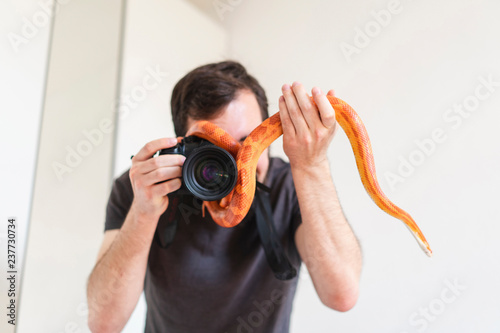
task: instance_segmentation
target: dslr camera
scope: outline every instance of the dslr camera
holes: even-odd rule
[[[171,154],[180,154],[185,156],[186,158],[182,168],[182,188],[172,193],[182,195],[191,194],[200,199],[206,201],[212,201],[222,199],[230,193],[236,184],[238,173],[236,163],[232,155],[227,151],[204,139],[194,136],[189,136],[182,139],[176,146],[160,150],[158,155]]]

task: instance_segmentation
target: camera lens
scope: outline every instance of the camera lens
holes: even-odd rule
[[[184,163],[183,170],[183,180],[186,186],[192,194],[203,200],[209,201],[218,200],[226,196],[235,186],[237,179],[237,170],[236,163],[232,155],[223,149],[214,145],[215,146],[204,146],[193,150]]]
[[[212,188],[220,186],[221,183],[228,180],[230,176],[218,162],[214,160],[206,160],[199,163],[196,168],[195,175],[194,175],[197,182],[202,186],[206,188]]]

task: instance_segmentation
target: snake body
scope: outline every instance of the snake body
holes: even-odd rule
[[[222,227],[232,227],[238,225],[243,219],[251,207],[255,192],[256,182],[256,167],[260,156],[265,149],[283,133],[279,112],[267,119],[250,133],[241,145],[224,130],[208,121],[198,121],[190,129],[186,135],[194,135],[207,140],[231,153],[236,161],[238,172],[238,178],[234,189],[229,195],[218,201],[203,202],[203,209],[207,208],[214,221]],[[391,202],[383,192],[378,184],[370,140],[364,125],[357,113],[345,102],[337,97],[327,96],[328,99],[335,111],[336,120],[346,134],[352,147],[360,177],[365,189],[377,206],[390,215],[402,221],[409,229],[415,237],[421,248],[428,256],[432,256],[432,250],[420,229],[413,219],[408,213]],[[313,98],[311,103],[315,104]]]

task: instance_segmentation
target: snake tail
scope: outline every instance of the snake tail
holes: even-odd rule
[[[338,123],[342,128],[346,134],[350,142],[355,158],[359,174],[363,185],[365,189],[377,206],[390,215],[402,221],[409,229],[422,249],[429,257],[432,256],[432,251],[425,237],[420,229],[411,216],[405,211],[397,206],[388,199],[381,189],[377,179],[373,155],[370,141],[367,132],[363,123],[358,115],[347,103],[340,99],[332,96],[327,96],[335,111],[335,116]]]

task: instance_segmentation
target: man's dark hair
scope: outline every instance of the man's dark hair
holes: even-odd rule
[[[174,87],[171,99],[171,109],[175,132],[177,136],[185,136],[187,130],[187,125],[188,117],[194,120],[204,119],[209,120],[218,116],[223,107],[227,106],[237,95],[242,90],[248,90],[254,93],[260,108],[263,121],[269,117],[268,110],[268,101],[264,90],[254,77],[248,74],[244,66],[237,62],[231,61],[222,62],[209,64],[196,68],[183,77]]]

